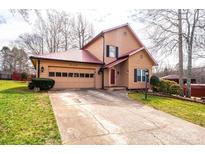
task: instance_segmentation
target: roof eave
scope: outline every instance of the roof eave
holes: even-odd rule
[[[101,65],[104,63],[100,62],[84,62],[80,61],[68,60],[59,59],[47,58],[40,57],[30,56],[31,61],[33,59],[49,60],[60,61],[71,62],[82,63],[95,64]]]

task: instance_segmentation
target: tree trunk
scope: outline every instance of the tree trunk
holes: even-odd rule
[[[186,87],[187,91],[186,89],[187,97],[191,98],[189,97],[191,97],[191,80],[192,72],[191,74],[192,70],[192,49],[191,51],[190,47],[188,47],[188,60],[187,75],[187,89]]]
[[[183,89],[183,51],[182,36],[182,22],[181,13],[181,9],[178,9],[178,21],[179,19],[178,24],[179,39],[178,37],[179,41],[178,39],[179,43],[178,45],[179,49],[178,47],[179,55],[179,83],[181,88]]]

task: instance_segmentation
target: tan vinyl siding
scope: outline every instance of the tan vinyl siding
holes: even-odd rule
[[[109,69],[105,69],[105,87],[118,86],[122,86],[127,87],[128,85],[128,61],[124,61],[126,62],[123,62],[120,64],[113,67]],[[116,73],[115,80],[116,81],[115,84],[111,84],[110,73],[111,69],[115,69]]]
[[[103,38],[101,37],[99,38],[93,43],[92,44],[85,48],[85,50],[88,50],[89,52],[100,60],[103,61]]]
[[[124,27],[108,32],[104,33],[105,45],[105,51],[106,49],[106,45],[110,45],[117,46],[119,49],[119,56],[120,56],[134,49],[141,47],[140,43],[139,43],[131,32],[128,27]],[[100,37],[99,38],[85,48],[85,50],[87,50],[91,53],[96,57],[102,61],[103,61],[103,39],[104,38]],[[105,53],[105,63],[107,64],[111,62],[117,58],[107,57],[106,54],[106,50]]]
[[[134,82],[134,70],[135,68],[140,69],[148,69],[149,71],[150,77],[152,74],[152,67],[154,64],[153,62],[148,55],[144,50],[141,51],[129,57],[128,62],[129,71],[128,84],[128,88],[131,89],[138,89],[145,88],[145,82]]]
[[[65,88],[100,88],[102,87],[101,82],[101,75],[98,74],[98,73],[100,66],[95,64],[88,64],[82,63],[68,62],[49,60],[41,60],[40,63],[40,67],[44,66],[44,72],[40,72],[40,77],[43,78],[51,78],[55,80],[56,82],[54,88],[60,89],[60,88],[64,89]],[[52,72],[62,72],[81,73],[87,73],[91,74],[93,73],[95,74],[93,78],[82,78],[78,77],[74,78],[64,77],[49,77],[49,71]]]
[[[105,40],[105,45],[110,45],[117,46],[119,51],[119,56],[120,56],[131,50],[135,49],[140,47],[140,44],[138,43],[133,35],[127,27],[123,27],[106,33],[104,34]],[[108,57],[107,58],[105,54],[105,62],[106,64],[111,62],[112,61],[116,59],[114,58]]]

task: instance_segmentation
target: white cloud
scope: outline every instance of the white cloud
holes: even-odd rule
[[[25,32],[30,32],[31,30],[31,25],[30,25],[23,20],[20,16],[14,16],[7,10],[0,10],[0,15],[4,17],[6,21],[6,23],[0,24],[0,47],[4,46],[5,45],[9,45],[10,42],[15,40],[19,35]]]

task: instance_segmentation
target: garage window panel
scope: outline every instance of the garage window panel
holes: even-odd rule
[[[89,74],[87,72],[85,75],[86,78],[89,78]]]
[[[79,77],[79,73],[74,73],[74,77]]]
[[[90,74],[90,78],[93,78],[94,76],[94,74]]]
[[[56,77],[61,77],[61,72],[56,72]]]
[[[84,73],[80,73],[80,77],[84,78],[83,77],[86,75]]]
[[[73,77],[73,73],[68,73],[68,77]]]
[[[55,72],[49,72],[49,77],[54,77],[55,76]]]
[[[67,77],[67,73],[65,72],[63,72],[62,75],[62,77]]]

